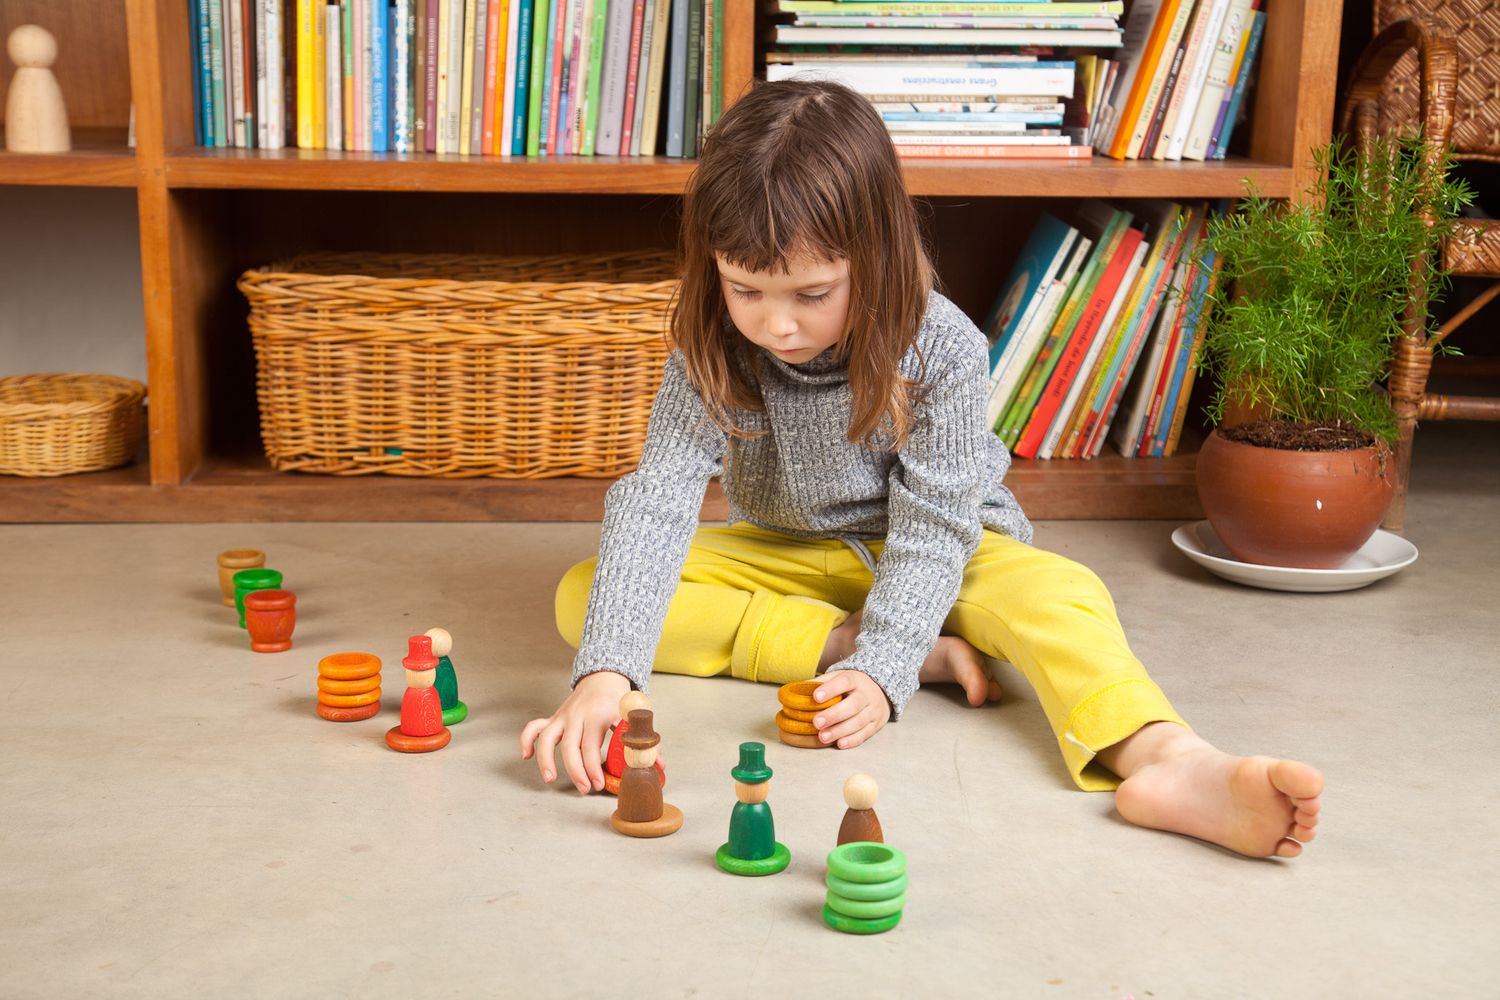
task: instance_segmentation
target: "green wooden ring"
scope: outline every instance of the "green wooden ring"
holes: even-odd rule
[[[830,873],[825,879],[828,890],[848,900],[861,901],[872,901],[888,899],[905,893],[908,883],[908,877],[904,874],[887,882],[871,883],[859,883],[840,878]]]
[[[749,860],[738,858],[729,853],[729,844],[725,843],[717,851],[715,857],[716,864],[722,869],[733,874],[743,876],[761,876],[779,873],[788,866],[790,859],[789,849],[782,843],[776,841],[773,854],[766,858]]]
[[[902,913],[899,911],[887,917],[875,920],[867,920],[843,916],[825,905],[822,912],[824,922],[829,926],[844,933],[857,934],[874,934],[886,931],[894,927],[900,922]]]
[[[899,850],[884,844],[872,842],[852,842],[835,847],[826,858],[829,874],[848,881],[864,883],[888,882],[906,873],[907,863],[905,855]]]
[[[444,726],[453,726],[465,720],[468,713],[467,705],[463,702],[459,701],[451,708],[442,711],[442,721]]]
[[[830,891],[826,898],[826,906],[835,912],[847,917],[869,920],[881,919],[900,912],[905,907],[905,893],[883,900],[852,900]]]

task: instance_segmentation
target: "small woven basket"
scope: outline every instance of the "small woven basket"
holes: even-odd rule
[[[55,476],[108,469],[130,462],[138,450],[143,429],[143,405],[147,388],[137,380],[102,374],[39,374],[0,377],[0,474],[33,477]]]
[[[656,251],[620,254],[507,257],[461,255],[312,254],[244,273],[238,285],[249,301],[263,444],[274,469],[342,475],[386,474],[451,478],[618,477],[636,466],[667,351],[668,308],[677,287],[672,255]]]

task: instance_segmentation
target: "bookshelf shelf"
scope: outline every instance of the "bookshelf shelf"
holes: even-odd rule
[[[279,151],[189,148],[171,153],[166,160],[166,181],[171,188],[554,193],[625,194],[680,194],[692,170],[692,161],[660,157],[471,157],[425,154],[362,153],[288,149]]]
[[[126,130],[114,128],[74,128],[72,132],[73,150],[57,154],[28,154],[5,152],[0,141],[0,184],[15,185],[134,188],[137,184],[137,164],[134,151],[126,146]]]
[[[255,447],[254,363],[235,277],[246,268],[304,249],[446,249],[533,253],[671,246],[679,198],[694,164],[670,159],[476,158],[194,148],[188,3],[175,0],[19,0],[15,15],[50,24],[63,51],[101,54],[63,86],[75,117],[75,152],[59,157],[0,156],[0,184],[135,186],[139,208],[149,394],[150,453],[124,469],[42,481],[0,477],[0,521],[98,521],[598,519],[607,482],[598,480],[445,480],[275,474]],[[1247,177],[1268,197],[1297,197],[1314,174],[1311,150],[1330,135],[1341,10],[1340,0],[1278,0],[1269,6],[1250,127],[1236,142],[1238,157],[1209,164],[1110,161],[905,161],[910,189],[924,201],[946,290],[971,313],[984,309],[1046,198],[1199,198],[1238,196]],[[1110,453],[1092,461],[1016,462],[1006,479],[1033,518],[1188,518],[1200,515],[1193,484],[1197,443],[1189,428],[1175,457],[1131,460]],[[727,0],[724,21],[725,100],[740,94],[752,81],[758,44],[756,0]],[[133,95],[138,139],[134,154],[124,147],[124,127]],[[703,509],[707,519],[724,516],[723,498],[713,491]]]

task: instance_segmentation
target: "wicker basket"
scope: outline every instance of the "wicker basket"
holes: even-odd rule
[[[144,384],[131,379],[101,374],[37,374],[0,377],[0,474],[35,477],[56,476],[107,469],[130,462],[139,448],[143,427]]]
[[[268,457],[276,470],[353,475],[377,473],[446,478],[617,477],[637,463],[665,357],[668,306],[677,286],[670,254],[643,253],[538,257],[336,254],[309,255],[244,273],[238,285],[250,303],[250,325],[257,361],[262,436]]]

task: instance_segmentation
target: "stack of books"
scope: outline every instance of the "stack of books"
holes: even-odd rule
[[[191,16],[197,139],[200,145],[490,155],[696,155],[698,138],[722,113],[723,0],[187,0]]]
[[[1110,59],[1080,49],[1116,50],[1122,43],[1120,0],[992,2],[988,0],[771,0],[774,24],[774,47],[767,55],[767,80],[813,77],[836,80],[867,96],[882,114],[898,153],[904,157],[1088,157],[1091,153],[1095,121],[1110,81]]]
[[[1135,0],[1127,16],[1118,68],[1092,137],[1096,150],[1117,159],[1222,160],[1245,104],[1244,97],[1251,80],[1264,28],[1263,0]]]
[[[1212,206],[1152,200],[1123,208],[1091,199],[1078,206],[1072,224],[1043,213],[983,324],[991,343],[987,422],[1018,458],[1096,458],[1108,439],[1127,457],[1160,457],[1175,452],[1194,376],[1205,302],[1212,277],[1212,256],[1194,254],[1211,214],[1227,211],[1227,201]]]

